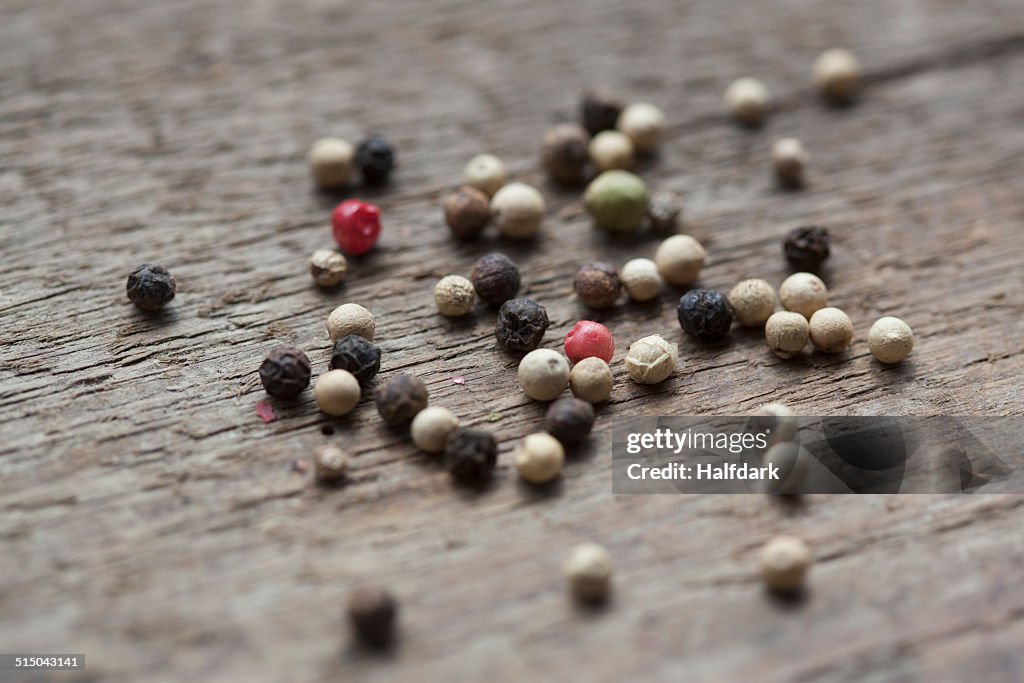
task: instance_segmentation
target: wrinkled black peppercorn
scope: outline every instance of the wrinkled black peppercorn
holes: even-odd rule
[[[733,320],[733,312],[725,294],[713,290],[695,289],[686,293],[680,298],[677,309],[679,323],[685,332],[702,340],[717,340],[727,334]]]
[[[374,400],[379,413],[384,421],[389,425],[395,427],[407,426],[420,411],[428,406],[428,394],[424,383],[418,378],[412,375],[402,374],[394,377],[374,390]]]
[[[360,142],[356,151],[356,164],[360,168],[364,182],[368,184],[382,184],[386,182],[394,166],[395,156],[393,149],[389,142],[381,136],[375,135]]]
[[[367,644],[374,647],[387,647],[394,637],[394,624],[398,609],[397,601],[386,591],[373,587],[360,587],[350,595],[348,612],[351,623],[357,635]]]
[[[444,456],[445,464],[451,475],[456,481],[466,484],[480,484],[488,479],[497,462],[497,444],[493,435],[486,431],[474,429],[459,429],[450,436],[445,447]]]
[[[366,385],[378,372],[380,367],[381,349],[373,343],[358,335],[349,335],[335,341],[329,365],[330,369],[340,369],[348,371],[358,380],[361,385]]]
[[[581,121],[584,127],[591,135],[595,135],[601,131],[615,129],[617,121],[623,107],[622,103],[618,99],[606,92],[600,91],[587,91],[583,96],[580,109]]]
[[[147,263],[137,267],[127,278],[127,297],[140,309],[151,312],[159,310],[176,296],[176,280],[163,266]]]
[[[790,265],[797,271],[817,273],[830,254],[831,238],[827,228],[812,226],[794,228],[788,234],[784,242],[784,253]]]
[[[303,351],[293,347],[281,347],[272,351],[263,362],[259,370],[260,379],[267,393],[273,396],[284,399],[291,399],[297,396],[309,385],[311,374],[311,365],[309,359]]]
[[[498,307],[506,301],[515,297],[520,287],[520,277],[517,265],[505,255],[500,253],[493,253],[481,257],[477,262],[471,274],[471,280],[478,296],[484,301]]]
[[[578,297],[586,306],[597,309],[613,307],[621,292],[621,283],[616,268],[606,263],[598,262],[583,267],[578,271],[574,283],[574,289]]]
[[[522,351],[532,351],[538,347],[549,324],[549,319],[544,307],[529,299],[510,299],[500,306],[495,332],[498,344],[504,348]]]
[[[565,446],[571,446],[581,443],[589,434],[594,424],[595,416],[593,407],[589,402],[576,398],[560,398],[552,403],[546,412],[545,421],[545,430]]]

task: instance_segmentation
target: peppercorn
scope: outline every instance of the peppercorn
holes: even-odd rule
[[[588,357],[597,357],[606,362],[610,362],[614,353],[614,339],[608,328],[597,322],[583,320],[577,323],[567,334],[564,341],[565,352],[571,363],[577,363]]]
[[[814,79],[823,96],[834,104],[841,105],[850,103],[856,96],[861,86],[861,68],[857,59],[851,52],[843,49],[832,49],[821,54],[815,62],[813,68]]]
[[[792,440],[798,431],[799,424],[793,410],[784,404],[775,402],[760,406],[754,413],[753,427],[759,431],[768,431],[767,444],[771,445]]]
[[[638,154],[651,154],[656,150],[664,136],[666,125],[664,113],[655,105],[642,102],[629,105],[621,113],[616,123],[616,128],[630,138]]]
[[[656,231],[665,232],[674,231],[678,224],[683,208],[682,199],[674,192],[663,190],[655,193],[651,198],[648,208],[648,216],[651,227]]]
[[[563,123],[552,128],[544,135],[541,155],[543,168],[555,182],[564,185],[575,185],[581,181],[588,159],[588,145],[591,137],[579,124]]]
[[[592,136],[606,130],[614,129],[623,108],[621,101],[613,95],[607,92],[598,90],[592,90],[584,93],[580,105],[580,115],[583,126]]]
[[[344,140],[336,138],[326,138],[316,141],[308,153],[308,161],[313,178],[319,187],[325,189],[334,189],[344,186],[350,179],[354,155],[354,149],[352,145]]]
[[[349,456],[339,447],[332,444],[324,444],[315,449],[313,460],[315,477],[318,482],[328,484],[339,482],[345,478],[349,463]]]
[[[795,228],[788,233],[783,246],[785,256],[792,268],[804,272],[817,273],[830,254],[831,236],[825,227],[809,226]]]
[[[518,381],[525,394],[532,399],[540,401],[549,401],[558,397],[568,385],[570,372],[569,364],[566,358],[560,354],[550,349],[537,349],[528,353],[521,361],[518,368]]]
[[[441,453],[445,448],[448,438],[459,428],[460,422],[459,418],[446,408],[430,406],[424,409],[418,413],[411,423],[411,437],[417,448],[428,453]]]
[[[665,340],[659,335],[651,335],[634,342],[629,348],[625,361],[627,372],[634,381],[640,384],[657,384],[666,379],[674,373],[678,364],[678,346]]]
[[[783,307],[787,310],[799,313],[809,319],[815,311],[827,306],[828,292],[824,282],[814,274],[806,272],[799,272],[791,275],[784,280],[779,289],[779,297]]]
[[[347,370],[335,369],[330,370],[319,377],[314,385],[314,397],[321,411],[330,416],[339,417],[350,413],[357,405],[361,396],[359,381]]]
[[[494,306],[499,306],[506,301],[515,297],[520,287],[520,274],[517,266],[510,258],[500,253],[493,253],[481,257],[475,265],[471,275],[471,281],[478,296],[484,301]]]
[[[733,321],[733,312],[726,296],[716,290],[694,289],[683,295],[678,302],[677,315],[680,325],[685,332],[703,341],[712,341],[725,337]]]
[[[809,161],[809,155],[800,140],[793,138],[784,138],[775,142],[772,147],[771,153],[774,170],[778,182],[785,187],[797,188],[803,185],[805,180],[805,168]]]
[[[468,279],[458,275],[450,275],[441,279],[434,288],[434,299],[439,313],[449,317],[459,317],[467,314],[471,311],[475,301],[476,295],[473,285]]]
[[[327,288],[336,286],[343,281],[347,271],[347,263],[343,255],[335,251],[327,249],[320,249],[313,252],[309,260],[309,267],[310,273],[316,285]]]
[[[733,287],[728,296],[728,301],[734,312],[736,318],[744,327],[762,327],[775,310],[776,296],[775,290],[765,280],[756,278],[742,281]]]
[[[545,430],[565,446],[569,447],[577,445],[583,442],[591,432],[595,419],[594,409],[590,403],[582,399],[566,397],[553,402],[546,412],[545,419]]]
[[[772,314],[766,322],[765,327],[765,335],[768,346],[776,355],[784,359],[789,359],[801,353],[809,339],[809,325],[807,319],[801,314],[788,311],[781,311]]]
[[[379,372],[382,352],[380,348],[360,335],[350,334],[335,340],[328,368],[349,371],[362,386],[366,386]]]
[[[602,359],[594,356],[585,358],[574,365],[570,373],[570,388],[575,397],[593,404],[599,403],[608,399],[612,390],[614,381],[612,373],[607,363]]]
[[[574,283],[574,290],[581,301],[589,307],[597,309],[609,308],[615,305],[621,290],[621,283],[616,269],[607,263],[597,262],[583,267],[577,273]]]
[[[623,133],[613,130],[606,130],[599,133],[592,138],[588,147],[588,154],[595,168],[599,172],[618,169],[625,170],[632,168],[634,162],[635,150],[632,141]]]
[[[499,311],[495,329],[495,334],[498,344],[503,348],[522,351],[532,351],[539,346],[549,325],[549,319],[544,307],[529,299],[511,299],[503,303]]]
[[[419,378],[408,374],[400,374],[392,378],[375,389],[373,396],[378,412],[386,424],[393,427],[399,427],[408,426],[418,413],[428,406],[428,393],[425,385]]]
[[[760,573],[764,582],[769,589],[779,592],[792,592],[801,586],[808,570],[813,562],[813,557],[809,548],[803,540],[789,536],[777,536],[769,541],[762,549],[759,560]]]
[[[395,165],[395,154],[392,146],[386,139],[378,135],[373,135],[360,142],[357,147],[355,156],[356,164],[360,169],[364,183],[372,185],[382,184],[387,181]]]
[[[456,237],[463,240],[470,240],[476,238],[486,226],[490,219],[490,206],[488,196],[476,188],[466,185],[449,194],[444,200],[443,205],[446,223]]]
[[[802,486],[810,474],[812,469],[809,459],[813,457],[797,443],[790,441],[784,441],[772,444],[765,453],[761,462],[761,466],[777,469],[778,479],[767,479],[762,481],[763,489],[767,492],[775,494],[798,494],[803,492]]]
[[[913,349],[914,341],[912,329],[908,324],[899,318],[890,316],[886,316],[877,320],[870,329],[868,339],[869,348],[874,357],[881,362],[888,364],[897,363],[905,359]]]
[[[327,327],[331,340],[335,341],[345,336],[352,335],[358,335],[370,341],[374,339],[375,323],[373,315],[366,309],[358,304],[346,303],[334,309],[329,316],[327,322]]]
[[[472,158],[467,164],[464,170],[465,184],[479,190],[490,198],[506,183],[507,177],[505,166],[501,159],[491,154],[481,154]]]
[[[157,311],[174,299],[176,292],[176,281],[166,268],[160,265],[146,263],[141,265],[131,272],[127,279],[126,289],[129,300],[139,309],[149,312]]]
[[[818,310],[812,315],[809,321],[809,328],[811,341],[818,350],[828,353],[840,353],[849,346],[854,334],[854,330],[851,320],[844,311],[834,307],[826,307]]]
[[[644,258],[637,258],[626,262],[620,271],[620,281],[631,299],[638,302],[644,302],[649,301],[657,297],[663,285],[663,280],[654,261]]]
[[[632,232],[637,231],[642,225],[647,212],[649,199],[647,189],[642,179],[630,172],[621,170],[609,170],[598,175],[588,186],[584,195],[584,206],[599,226],[615,231]]]
[[[501,187],[494,195],[490,202],[491,216],[500,233],[506,237],[517,239],[524,239],[534,236],[542,223],[546,206],[544,198],[538,190],[524,183],[514,182]]]
[[[460,428],[449,436],[444,451],[445,464],[451,475],[457,482],[470,485],[481,484],[489,479],[497,461],[497,446],[494,436],[489,432],[476,429]]]
[[[704,249],[697,240],[688,235],[678,234],[665,239],[658,247],[655,253],[655,260],[659,273],[666,282],[678,286],[689,285],[697,279],[701,270],[705,264],[707,255]]]
[[[371,250],[378,240],[381,231],[380,214],[379,208],[374,205],[355,199],[349,199],[339,203],[332,213],[332,227],[334,237],[341,250],[347,254],[355,256],[364,254]]]
[[[303,351],[293,347],[281,347],[274,350],[268,355],[259,368],[260,379],[267,393],[280,399],[292,399],[299,395],[309,384],[311,373],[311,365],[309,359]]]
[[[549,434],[539,432],[528,435],[518,442],[513,451],[513,459],[517,470],[522,479],[532,484],[542,485],[548,483],[558,477],[562,470],[565,457],[564,449],[561,443]]]
[[[611,557],[606,549],[594,543],[585,543],[574,548],[565,563],[564,570],[571,595],[578,601],[586,603],[596,603],[606,599],[610,590],[613,565]]]
[[[356,634],[365,644],[379,648],[387,647],[393,640],[395,628],[394,624],[398,611],[398,604],[390,593],[375,587],[361,587],[352,592],[349,601],[349,617]]]
[[[745,77],[736,80],[730,85],[725,94],[726,103],[734,119],[745,126],[756,126],[762,123],[770,106],[770,97],[767,87],[760,81],[754,78]]]

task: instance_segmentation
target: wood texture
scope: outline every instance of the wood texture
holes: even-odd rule
[[[56,3],[10,0],[0,10],[0,534],[0,651],[86,652],[89,671],[59,680],[575,680],[806,681],[1019,680],[1024,672],[1021,497],[813,497],[794,509],[754,496],[611,496],[609,444],[615,421],[636,414],[737,413],[777,399],[806,414],[1022,414],[1024,359],[1024,37],[1019,0],[816,2],[374,2],[138,3],[114,0]],[[613,242],[591,228],[574,193],[551,188],[535,170],[538,141],[548,124],[573,117],[578,91],[595,83],[664,107],[672,125],[664,153],[642,172],[650,184],[686,195],[686,230],[705,242],[712,256],[701,283],[724,290],[743,277],[784,278],[780,237],[797,224],[825,223],[836,237],[827,283],[858,329],[851,353],[784,363],[769,355],[759,334],[738,332],[723,348],[701,348],[680,336],[669,291],[655,304],[589,314],[571,297],[571,275],[583,261],[651,255],[656,241]],[[544,407],[525,401],[515,385],[515,360],[493,347],[493,314],[482,307],[467,321],[447,321],[433,313],[432,284],[497,247],[521,262],[527,293],[550,311],[550,347],[583,315],[608,323],[617,335],[616,388],[587,447],[573,457],[557,489],[539,494],[518,484],[507,457],[514,440],[537,428]],[[256,417],[258,363],[278,343],[299,344],[325,369],[327,312],[341,301],[361,302],[376,313],[385,375],[411,370],[428,382],[432,402],[497,431],[503,453],[495,483],[480,496],[455,491],[438,464],[384,428],[369,404],[341,422],[319,415],[309,392],[267,426]],[[303,157],[312,140],[329,133],[355,140],[377,130],[397,143],[402,165],[388,190],[366,193],[385,211],[385,236],[338,292],[317,292],[304,269],[309,252],[331,244],[326,215],[339,196],[312,191]],[[541,238],[530,244],[452,244],[438,204],[470,156],[485,149],[505,157],[516,177],[540,185],[551,205]],[[341,607],[349,588],[369,578],[391,587],[402,602],[403,642],[388,656],[374,656],[350,645]],[[818,556],[807,598],[794,606],[764,596],[753,569],[759,545],[780,530],[806,537]],[[566,599],[559,567],[570,546],[585,539],[605,543],[618,561],[615,601],[604,611],[578,611]],[[839,44],[857,51],[868,74],[865,98],[854,108],[832,111],[816,99],[807,74],[816,54]],[[680,341],[684,365],[676,378],[652,389],[627,382],[621,360],[628,341],[656,331]],[[144,260],[165,263],[180,281],[179,296],[163,317],[142,317],[123,296],[124,277]],[[762,131],[740,131],[723,116],[720,96],[733,77],[762,77],[775,96],[778,111]],[[813,155],[812,186],[799,194],[775,190],[766,160],[773,138],[799,135]],[[914,327],[918,344],[907,364],[883,369],[866,352],[866,329],[882,314],[900,315]],[[349,487],[319,490],[291,465],[324,440],[341,443],[357,454]]]

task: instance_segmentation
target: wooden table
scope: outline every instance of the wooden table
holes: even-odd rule
[[[742,413],[775,399],[805,414],[1021,414],[1024,410],[1024,26],[1020,0],[816,2],[382,2],[139,3],[117,0],[60,3],[8,0],[0,11],[0,532],[0,651],[85,652],[88,666],[74,681],[365,680],[1009,681],[1023,676],[1022,498],[1018,496],[813,496],[795,508],[755,496],[612,496],[609,441],[614,424],[631,415]],[[670,291],[657,303],[592,315],[571,296],[572,274],[585,261],[651,255],[657,240],[609,240],[580,212],[579,193],[552,188],[537,171],[538,140],[549,124],[574,117],[578,93],[591,84],[664,107],[672,127],[661,157],[641,170],[651,186],[684,193],[685,228],[710,250],[702,285],[725,290],[744,277],[784,278],[781,237],[798,224],[827,224],[836,244],[826,275],[834,303],[850,313],[857,330],[853,349],[839,359],[814,355],[787,364],[771,356],[757,332],[735,331],[728,345],[706,349],[681,336]],[[545,343],[553,349],[578,318],[595,317],[616,333],[615,390],[586,448],[574,454],[556,491],[537,494],[519,484],[508,458],[514,440],[538,428],[544,407],[525,400],[515,385],[516,359],[494,348],[492,311],[480,307],[468,321],[445,321],[432,308],[432,284],[497,248],[520,261],[527,295],[544,303],[553,321]],[[495,482],[479,496],[457,491],[440,465],[382,426],[371,404],[343,421],[319,415],[309,391],[265,425],[254,412],[263,395],[255,372],[266,352],[285,342],[305,348],[321,372],[327,359],[326,315],[343,301],[361,302],[375,312],[386,376],[408,370],[427,381],[432,401],[497,432],[502,450]],[[353,140],[375,130],[396,142],[402,165],[388,189],[361,194],[383,207],[386,233],[371,256],[354,260],[346,287],[326,294],[311,286],[305,262],[312,249],[331,246],[328,212],[340,197],[313,191],[303,157],[312,141],[329,133]],[[541,238],[524,246],[493,239],[457,246],[442,223],[438,198],[457,183],[465,160],[482,150],[500,154],[517,177],[542,187],[550,207]],[[342,606],[350,588],[367,579],[390,587],[402,602],[402,643],[387,655],[368,653],[350,643]],[[765,596],[754,569],[758,547],[777,531],[804,536],[817,555],[807,598],[793,606]],[[560,566],[570,546],[588,539],[607,545],[617,561],[615,600],[603,611],[578,610],[566,599]],[[817,99],[808,75],[815,55],[834,45],[855,49],[867,72],[866,96],[852,109],[831,110]],[[678,377],[651,389],[629,383],[621,361],[629,341],[657,331],[679,341],[683,360]],[[145,260],[165,263],[179,279],[179,294],[164,317],[146,318],[126,302],[124,277]],[[777,110],[761,131],[739,130],[723,113],[721,94],[733,78],[750,74],[766,81]],[[866,352],[866,329],[883,314],[899,315],[914,327],[918,345],[905,365],[883,368]],[[795,193],[776,190],[766,158],[773,139],[800,136],[814,157],[809,189]],[[355,454],[350,485],[335,491],[316,487],[292,466],[324,441],[342,444]]]

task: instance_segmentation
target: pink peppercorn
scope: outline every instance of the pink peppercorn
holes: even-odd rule
[[[614,351],[614,341],[611,333],[604,325],[591,321],[579,321],[566,336],[564,344],[566,355],[573,364],[587,357],[598,357],[607,363],[611,361]]]
[[[381,232],[380,213],[379,208],[371,204],[355,199],[350,199],[342,202],[332,212],[333,235],[341,250],[347,254],[355,256],[366,254],[376,243]]]

